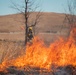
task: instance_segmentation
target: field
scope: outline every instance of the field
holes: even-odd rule
[[[67,25],[68,24],[64,23],[64,19],[65,15],[64,14],[56,13],[48,12],[50,13],[46,12],[44,13],[42,13],[41,17],[38,24],[36,25],[35,29],[36,35],[41,35],[41,33],[44,37],[41,38],[47,38],[48,36],[59,35],[67,36],[69,30]],[[23,15],[19,14],[14,14],[12,15],[0,16],[0,39],[3,40],[19,41],[23,41],[24,39],[24,32],[25,30],[21,28],[24,27],[24,19]],[[32,24],[32,19],[34,19],[36,14],[38,14],[36,12],[34,13],[32,13],[29,20],[30,21],[29,24],[30,26]],[[30,23],[31,21],[31,24]]]
[[[2,52],[6,50],[6,52],[10,49],[17,51],[14,49],[16,47],[17,50],[19,50],[22,48],[19,49],[18,46],[19,45],[23,43],[25,36],[24,37],[24,32],[25,30],[21,28],[24,27],[24,18],[22,14],[14,14],[12,15],[0,16],[0,42],[1,40],[0,45],[0,56],[2,56]],[[68,27],[64,22],[64,16],[65,18],[64,14],[49,12],[50,13],[46,12],[44,13],[43,11],[39,22],[36,26],[35,29],[36,34],[34,34],[40,37],[40,38],[44,40],[45,43],[49,44],[49,43],[54,41],[55,40],[59,38],[59,36],[66,37],[67,37],[69,31]],[[38,13],[36,12],[34,13],[32,13],[29,20],[30,20],[29,24],[29,26],[31,21],[32,23],[32,19],[34,19],[36,14]],[[13,45],[16,44],[17,46],[17,47],[15,46]]]
[[[11,14],[13,15],[0,16],[0,63],[1,63],[5,60],[13,59],[17,57],[25,51],[25,49],[23,48],[25,48],[23,44],[24,44],[25,35],[24,37],[25,32],[23,31],[25,31],[24,28],[25,24],[24,26],[24,18],[22,14]],[[64,24],[64,19],[65,15],[64,14],[49,12],[50,13],[46,12],[45,13],[43,12],[42,11],[42,15],[38,24],[36,25],[35,30],[35,35],[39,37],[41,39],[48,45],[58,39],[60,38],[58,37],[67,37],[69,32],[69,29],[67,24],[65,22]],[[29,20],[29,22],[30,20],[29,25],[33,24],[30,22],[33,22],[32,19],[35,19],[35,14],[36,16],[37,12],[33,13],[32,13]]]

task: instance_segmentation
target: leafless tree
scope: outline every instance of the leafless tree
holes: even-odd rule
[[[68,35],[70,35],[70,33],[72,30],[72,29],[76,27],[76,0],[67,0],[67,10],[68,14],[65,14],[65,18],[64,21],[67,22],[67,23],[69,26],[70,31]]]
[[[35,27],[39,22],[41,20],[39,20],[41,16],[42,15],[41,10],[39,10],[39,6],[38,2],[36,1],[38,0],[24,0],[24,4],[22,5],[17,4],[13,2],[11,3],[14,5],[12,5],[14,9],[18,10],[21,14],[23,14],[25,22],[24,21],[25,27],[25,46],[27,44],[28,40],[28,29],[29,27],[33,27],[34,31],[34,36],[35,34]],[[33,13],[36,12],[35,18],[34,17],[30,24],[29,26],[30,13],[31,15]],[[39,11],[38,10],[36,13],[37,8]]]

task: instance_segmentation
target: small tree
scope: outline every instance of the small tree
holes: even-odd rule
[[[17,10],[22,14],[23,14],[25,20],[24,25],[25,23],[25,46],[27,44],[28,40],[28,29],[30,26],[34,28],[34,35],[35,33],[35,27],[39,22],[39,20],[42,14],[40,10],[39,10],[35,16],[35,17],[32,21],[30,25],[28,25],[29,23],[30,16],[29,18],[30,14],[31,14],[35,12],[39,7],[39,3],[38,5],[37,2],[34,0],[24,0],[24,4],[22,5],[14,4],[16,3],[12,2],[13,6],[13,8]],[[34,6],[34,7],[33,8],[33,6]]]
[[[71,32],[74,27],[76,27],[76,0],[67,0],[67,6],[68,14],[65,14],[65,19],[64,19],[67,23],[69,25],[70,33]],[[69,32],[69,36],[70,34]]]

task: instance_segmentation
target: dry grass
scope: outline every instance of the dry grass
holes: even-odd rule
[[[21,26],[25,27],[24,26],[24,17],[20,14],[14,14],[12,15],[0,16],[0,39],[2,40],[7,39],[5,40],[18,41],[24,41],[24,30],[21,29]],[[65,35],[65,33],[68,33],[68,27],[63,24],[64,19],[65,15],[64,14],[54,13],[48,12],[50,13],[46,12],[42,12],[42,17],[41,15],[40,21],[36,26],[36,30],[35,28],[36,34],[46,33],[43,35],[43,34],[41,35],[45,37],[49,34],[45,35],[47,32],[51,32],[54,36],[56,31],[56,33],[59,32],[60,33],[61,31],[61,35]],[[34,19],[36,14],[38,13],[35,12],[30,15],[30,20],[28,21],[32,22],[32,19]],[[32,23],[27,24],[29,25]],[[12,31],[12,35],[11,33]]]
[[[24,30],[21,29],[21,26],[24,26],[24,19],[22,15],[20,14],[15,14],[13,15],[0,16],[0,40],[8,40],[12,42],[10,42],[0,41],[0,63],[4,60],[5,60],[15,57],[20,54],[21,51],[19,50],[22,50],[22,45],[19,45],[19,43],[15,43],[11,41],[17,41],[15,42],[20,41],[24,41]],[[39,23],[37,24],[36,29],[36,34],[38,34],[38,36],[44,40],[45,40],[46,43],[49,43],[56,39],[57,37],[61,35],[66,36],[68,32],[68,28],[67,26],[63,26],[64,14],[54,13],[49,13],[45,12],[45,14],[43,11],[42,16]],[[32,19],[36,16],[34,15],[38,13],[32,13],[30,17],[30,21],[32,21]]]
[[[4,60],[8,60],[13,59],[20,55],[21,53],[22,51],[23,53],[24,48],[23,50],[24,47],[22,43],[12,42],[8,42],[10,41],[6,42],[8,41],[4,42],[6,41],[0,41],[0,62],[1,64]]]

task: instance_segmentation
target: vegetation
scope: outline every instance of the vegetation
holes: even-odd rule
[[[24,48],[23,44],[18,42],[5,41],[0,41],[0,63],[2,63],[4,61],[16,58],[17,57],[23,52]]]
[[[35,13],[33,12],[37,12],[35,11],[39,8],[39,4],[34,0],[33,1],[31,0],[24,0],[24,4],[22,5],[18,5],[12,2],[13,6],[13,8],[17,10],[21,13],[22,13],[22,14],[24,18],[25,29],[24,27],[25,31],[25,46],[27,44],[28,40],[28,29],[29,27],[33,27],[34,29],[34,34],[35,32],[35,27],[39,21],[41,15],[41,11],[39,10],[40,11],[36,11],[39,12],[35,15],[35,19],[32,20],[30,24],[29,22],[30,14]]]

